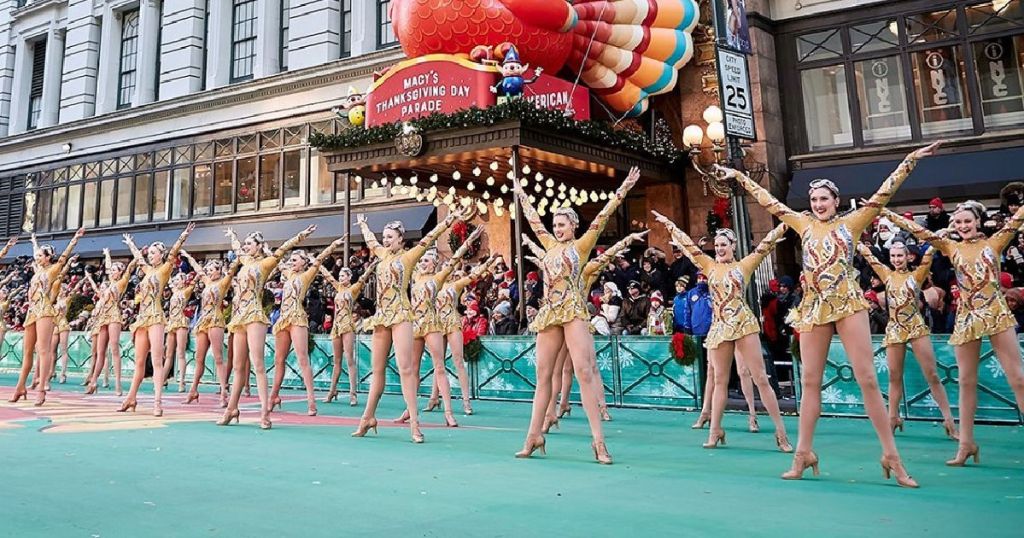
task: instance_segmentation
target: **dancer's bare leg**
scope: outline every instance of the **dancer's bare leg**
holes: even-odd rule
[[[27,393],[26,387],[28,376],[32,372],[33,366],[34,351],[37,338],[37,327],[35,323],[25,327],[23,339],[23,358],[18,380],[15,387],[13,396],[9,401],[13,402]]]
[[[127,395],[120,409],[125,410],[130,406],[133,410],[137,401],[137,394],[145,375],[145,366],[146,358],[150,351],[150,341],[145,329],[137,329],[133,334],[135,349],[135,370],[131,384]],[[156,369],[155,364],[154,367],[154,376]]]
[[[251,323],[246,326],[246,334],[248,357],[248,362],[255,373],[257,388],[262,410],[261,427],[265,429],[269,428],[271,424],[269,417],[269,394],[264,353],[267,330],[267,325],[260,323]]]
[[[881,394],[874,365],[867,311],[861,311],[836,322],[836,329],[853,370],[854,375],[861,390],[865,408],[881,444],[883,456],[899,457],[893,433],[889,425],[885,404]]]
[[[451,389],[450,384],[445,366],[445,343],[444,336],[440,333],[430,333],[425,336],[424,341],[432,360],[434,375],[434,381],[438,386],[443,404],[446,423],[449,427],[458,426],[453,416]]]
[[[930,336],[922,336],[912,341],[911,345],[916,359],[929,386],[932,395],[940,409],[948,435],[956,439],[955,423],[947,393],[938,375],[936,360]]]
[[[569,357],[573,364],[576,377],[579,382],[582,402],[588,419],[593,440],[592,445],[595,457],[599,463],[610,464],[612,461],[604,442],[603,425],[600,409],[600,400],[604,393],[595,390],[597,373],[596,356],[593,338],[588,323],[578,319],[574,319],[563,326],[565,341],[569,350]]]
[[[122,396],[122,361],[120,341],[122,327],[122,323],[110,323],[106,327],[108,338],[105,349],[109,351],[114,370],[115,384],[115,392],[117,396]],[[103,371],[107,372],[105,357],[101,362]]]
[[[708,349],[708,356],[709,364],[714,365],[709,369],[715,372],[714,378],[709,378],[707,383],[714,383],[713,399],[711,403],[711,422],[708,439],[704,446],[706,448],[712,448],[718,445],[719,441],[725,442],[725,434],[721,424],[728,398],[728,386],[734,352],[734,342],[721,342],[716,348]]]
[[[68,349],[70,331],[61,331],[58,336],[58,352],[60,353],[61,375],[61,383],[66,382],[67,370],[67,366],[69,358]]]
[[[148,327],[146,330],[149,336],[150,344],[152,347],[153,370],[154,396],[154,414],[162,413],[162,396],[165,378],[164,375],[166,370],[163,363],[164,357],[165,327],[162,323]]]
[[[206,356],[210,346],[210,340],[207,332],[199,332],[196,336],[196,346],[194,372],[193,378],[186,403],[190,402],[194,399],[198,400],[198,388],[202,377],[205,372],[205,366]]]
[[[274,378],[272,388],[270,394],[269,407],[271,411],[277,406],[281,405],[279,393],[282,385],[286,367],[285,364],[287,356],[291,349],[292,339],[289,331],[282,330],[274,334],[274,345],[275,349],[273,358],[274,364]]]
[[[762,402],[771,418],[775,428],[776,443],[780,450],[787,452],[793,451],[788,438],[777,399],[769,381],[762,356],[761,345],[757,334],[745,336],[736,342],[736,357],[738,362],[743,365],[750,375],[751,382],[757,386]]]
[[[343,340],[342,336],[332,337],[332,374],[331,381],[327,397],[324,399],[325,403],[330,403],[337,395],[337,388],[341,373],[341,364],[343,352]]]
[[[392,347],[392,334],[390,328],[382,327],[375,327],[372,338],[371,359],[371,372],[370,387],[365,408],[362,417],[363,421],[375,420],[376,410],[384,390],[387,360]]]
[[[552,373],[558,353],[564,342],[565,337],[562,326],[552,326],[544,329],[537,334],[535,351],[536,355],[536,384],[529,427],[523,449],[517,456],[528,457],[536,448],[543,448],[544,442],[542,435],[542,428],[545,414],[552,397]]]
[[[307,396],[308,416],[314,416],[318,413],[315,401],[315,388],[313,382],[313,375],[311,367],[308,349],[308,328],[300,326],[291,326],[289,331],[302,377],[304,382]]]
[[[904,397],[904,369],[906,350],[906,344],[892,344],[886,347],[886,357],[889,381],[889,388],[888,415],[890,423],[890,427],[894,432],[896,428],[902,429],[902,420],[900,416],[900,407]]]
[[[342,335],[343,352],[348,371],[349,381],[349,385],[350,405],[354,407],[357,403],[357,397],[359,381],[358,368],[358,364],[356,358],[356,336],[354,332],[350,332]],[[335,378],[335,386],[336,388],[337,378]]]
[[[228,395],[228,378],[230,371],[229,365],[225,362],[224,351],[224,328],[214,327],[209,329],[207,333],[215,362],[216,373],[219,384],[219,394],[221,407],[226,407]]]
[[[810,453],[813,448],[813,441],[816,425],[821,413],[821,390],[825,363],[828,351],[834,331],[833,325],[825,325],[815,326],[809,331],[800,333],[800,341],[801,395],[798,426],[798,439],[796,451],[800,453]]]
[[[49,381],[51,376],[52,370],[55,365],[54,360],[53,332],[55,328],[55,320],[51,317],[44,317],[36,321],[37,330],[36,351],[39,358],[39,362],[41,369],[38,379],[39,383],[39,391],[35,405],[41,405],[45,400],[45,394],[49,387]]]
[[[461,331],[453,331],[447,335],[446,339],[456,370],[463,403],[464,414],[469,415],[473,414],[473,410],[470,403],[471,395],[471,391],[468,373],[465,360],[464,349],[464,341]]]
[[[395,354],[399,369],[402,391],[410,419],[410,431],[414,442],[422,442],[423,436],[419,429],[417,402],[417,393],[419,385],[419,378],[420,364],[413,352],[413,328],[411,322],[403,322],[391,327],[393,343],[395,350]]]

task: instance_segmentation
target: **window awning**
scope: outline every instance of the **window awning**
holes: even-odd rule
[[[344,220],[340,212],[335,214],[300,218],[292,216],[276,220],[250,220],[239,222],[232,220],[197,225],[186,244],[186,250],[198,253],[230,250],[230,240],[223,234],[228,225],[233,228],[241,239],[251,232],[260,231],[272,247],[279,245],[309,225],[316,225],[317,229],[304,245],[324,246],[345,233]],[[356,243],[364,242],[355,217],[361,213],[365,214],[370,228],[378,235],[386,223],[395,220],[402,221],[405,226],[407,239],[419,239],[436,209],[431,205],[416,205],[412,206],[382,208],[363,212],[354,210],[352,216],[350,240]],[[122,229],[112,233],[99,230],[89,231],[79,242],[76,251],[82,258],[88,259],[101,257],[103,248],[109,248],[113,257],[124,257],[130,254],[120,235],[126,231]],[[164,241],[168,246],[176,240],[185,225],[181,225],[159,230],[142,231],[132,234],[135,242],[140,247],[156,241]],[[31,246],[26,233],[3,261],[8,262],[19,256],[32,256]],[[52,244],[59,254],[67,245],[68,238],[52,241],[39,241]]]
[[[1007,182],[1024,179],[1020,164],[1024,159],[1024,147],[1018,147],[965,153],[941,154],[920,161],[911,175],[898,191],[891,202],[895,204],[925,203],[936,196],[946,199],[956,200],[997,197],[1000,190]],[[847,204],[849,200],[869,197],[877,190],[881,183],[899,164],[900,159],[880,162],[832,166],[795,171],[786,204],[795,209],[805,209],[809,207],[808,192],[809,182],[819,178],[826,178],[834,181],[841,191],[843,203]]]

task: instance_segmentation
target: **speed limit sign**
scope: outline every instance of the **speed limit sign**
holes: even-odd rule
[[[727,135],[752,140],[756,139],[753,115],[753,101],[750,88],[747,60],[745,55],[722,48],[717,49],[719,89],[724,115],[724,122]]]

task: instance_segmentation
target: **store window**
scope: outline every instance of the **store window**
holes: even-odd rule
[[[138,223],[143,223],[148,221],[153,200],[151,193],[151,174],[140,174],[135,177],[135,191],[134,218],[133,222]]]
[[[237,211],[249,211],[255,209],[256,191],[257,187],[256,182],[256,159],[252,157],[248,157],[237,160]]]
[[[398,44],[391,21],[391,15],[390,11],[391,5],[391,0],[377,0],[377,41],[378,49],[391,47]]]
[[[260,209],[273,208],[278,207],[280,202],[281,155],[277,153],[272,153],[260,156],[260,160],[259,191],[260,189],[259,205]]]
[[[117,194],[115,222],[120,225],[129,223],[132,210],[132,190],[135,182],[135,178],[129,176],[120,178],[116,183]],[[149,181],[149,176],[136,176],[146,178],[142,181]]]
[[[349,57],[352,53],[351,41],[352,27],[352,0],[341,0],[341,57]]]
[[[27,127],[28,130],[37,129],[42,109],[43,92],[45,68],[45,56],[47,41],[44,39],[36,42],[32,45],[32,67],[29,94],[29,101]]]
[[[82,226],[88,228],[95,227],[97,218],[98,197],[97,199],[98,183],[93,180],[84,184],[83,205],[83,217]]]
[[[109,226],[113,224],[113,212],[115,200],[116,185],[114,179],[108,179],[99,182],[99,216],[97,225],[101,227],[105,226]]]
[[[289,40],[290,16],[290,0],[280,0],[280,62],[279,66],[281,71],[288,71]]]
[[[172,183],[170,201],[170,220],[185,219],[189,217],[189,207],[191,199],[191,168],[175,168],[172,173]]]
[[[303,151],[291,151],[284,154],[283,177],[283,185],[285,202],[285,206],[298,206],[303,204],[304,194],[303,184],[305,177],[303,164],[305,160]]]
[[[784,81],[800,86],[801,97],[792,104],[803,109],[804,132],[795,145],[808,152],[886,144],[934,140],[953,136],[974,135],[1021,126],[1024,121],[1024,0],[998,0],[987,2],[960,0],[940,9],[851,22],[837,16],[835,24],[827,17],[821,18],[821,29],[805,31],[789,37],[791,55],[781,65]],[[789,69],[786,62],[796,61],[795,69]]]
[[[122,13],[122,28],[120,44],[120,51],[118,89],[118,108],[131,107],[136,84],[139,26],[139,9]]]
[[[192,212],[193,216],[207,216],[211,214],[211,208],[213,201],[213,171],[211,165],[199,165],[194,168],[195,185],[193,208]]]
[[[219,162],[214,164],[214,175],[213,179],[214,189],[214,214],[226,214],[232,212],[233,174],[233,161]]]
[[[81,219],[82,215],[81,211],[82,197],[82,183],[69,184],[68,191],[67,212],[65,229],[72,230],[77,230],[81,225]]]

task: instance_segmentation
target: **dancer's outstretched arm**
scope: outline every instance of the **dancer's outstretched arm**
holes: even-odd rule
[[[857,247],[858,251],[865,259],[874,271],[884,283],[889,278],[891,271],[888,266],[887,266],[875,257],[871,251],[869,246],[863,243],[858,243]]]
[[[956,247],[953,241],[940,236],[921,226],[914,221],[906,219],[885,207],[881,212],[881,215],[887,218],[897,226],[913,235],[919,240],[927,243],[949,257]]]
[[[694,241],[684,232],[677,227],[674,222],[656,211],[651,211],[655,216],[656,221],[660,222],[667,228],[675,242],[683,247],[682,251],[689,259],[706,273],[713,267],[715,263],[713,259],[702,251]]]
[[[752,274],[767,256],[773,251],[777,244],[783,240],[788,227],[785,223],[781,223],[770,231],[751,253],[739,261],[740,265],[745,274]]]
[[[628,193],[641,177],[638,167],[632,167],[624,181],[609,200],[592,222],[585,233],[575,242],[576,248],[582,259],[588,257],[596,244],[607,223],[611,216],[619,206]]]
[[[1024,205],[1015,212],[1015,214],[1004,224],[1005,225],[988,239],[993,249],[1000,253],[1007,248],[1010,242],[1024,226]]]

